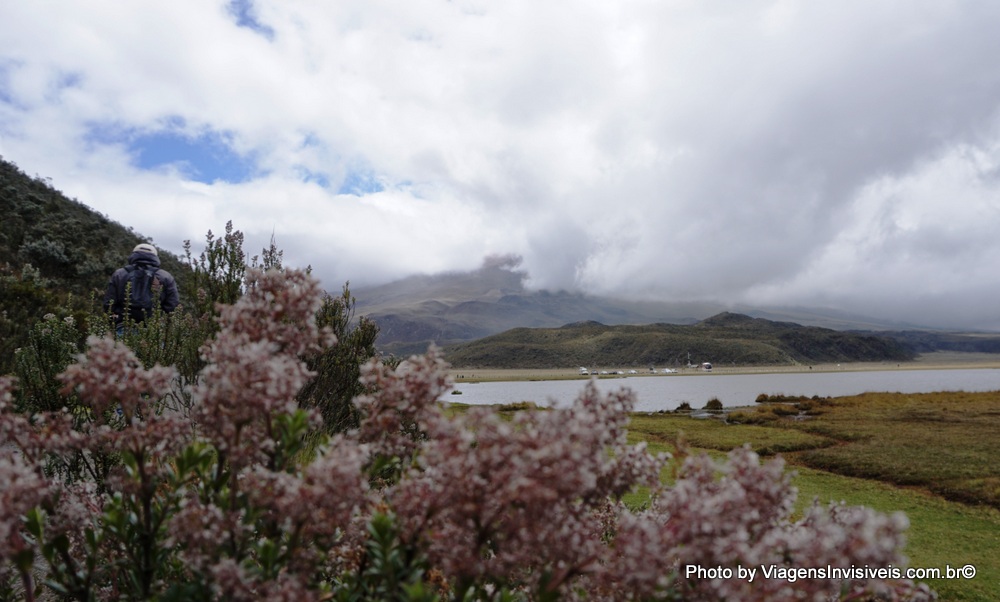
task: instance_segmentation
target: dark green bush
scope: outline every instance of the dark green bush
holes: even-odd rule
[[[714,397],[705,404],[703,409],[707,410],[713,413],[721,413],[724,407],[722,402],[718,398]]]
[[[354,321],[356,299],[350,294],[349,283],[344,285],[341,296],[324,295],[322,306],[317,316],[317,323],[321,328],[328,327],[337,338],[337,344],[312,357],[306,359],[306,365],[317,375],[300,392],[297,398],[301,405],[317,409],[322,415],[326,432],[333,433],[357,428],[361,416],[352,401],[354,397],[366,392],[359,380],[361,365],[377,355],[375,343],[379,330],[375,322],[363,316]]]
[[[51,283],[45,279],[29,264],[18,270],[6,264],[0,267],[0,326],[0,376],[14,372],[15,353],[18,348],[26,346],[33,325],[47,313],[55,310],[59,303],[55,295],[47,289]]]
[[[215,313],[217,304],[232,304],[241,297],[245,289],[246,257],[243,248],[244,236],[241,231],[233,229],[232,220],[226,224],[224,237],[217,238],[210,229],[206,236],[206,247],[196,259],[192,254],[190,240],[184,241],[185,259],[187,264],[191,269],[191,276],[182,289],[182,302],[186,304],[189,310],[198,315]],[[276,266],[264,266],[280,268],[280,263]]]
[[[518,402],[505,403],[497,407],[497,411],[504,413],[515,413],[515,412],[531,410],[531,411],[539,409],[536,403],[529,401],[522,401]]]
[[[68,315],[61,319],[54,314],[46,314],[29,332],[26,344],[14,352],[14,372],[18,379],[19,386],[16,399],[19,410],[30,414],[57,411],[66,405],[68,397],[64,397],[60,392],[62,385],[56,378],[74,359],[80,350],[81,336],[74,319]]]

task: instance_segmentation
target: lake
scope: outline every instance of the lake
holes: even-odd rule
[[[636,411],[673,410],[686,400],[695,409],[703,407],[708,400],[715,397],[728,407],[752,405],[759,393],[831,397],[873,392],[917,393],[945,391],[963,391],[974,392],[1000,390],[1000,369],[929,369],[925,370],[886,370],[802,373],[664,375],[601,379],[596,380],[599,390],[610,392],[626,386],[637,394]],[[456,382],[455,388],[461,395],[446,394],[441,400],[479,405],[533,401],[540,405],[568,406],[583,388],[586,378],[575,380],[488,382],[474,383]]]

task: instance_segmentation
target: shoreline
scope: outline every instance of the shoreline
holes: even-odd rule
[[[594,377],[602,379],[633,377],[671,377],[712,374],[748,374],[870,371],[901,370],[980,369],[1000,369],[1000,354],[943,351],[920,355],[916,359],[905,362],[864,362],[753,366],[734,366],[714,365],[710,372],[695,368],[678,368],[676,373],[664,374],[661,367],[656,368],[661,372],[651,373],[648,367],[641,369],[634,367],[592,367],[593,370],[612,372],[618,370],[625,370],[626,374],[580,375],[578,367],[556,368],[507,369],[485,368],[450,368],[449,373],[455,382],[487,382],[553,380],[585,380]],[[627,374],[629,369],[635,369],[637,374]]]

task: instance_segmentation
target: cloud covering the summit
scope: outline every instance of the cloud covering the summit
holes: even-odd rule
[[[176,252],[231,220],[253,247],[264,247],[273,233],[289,264],[311,265],[328,289],[374,284],[415,273],[473,269],[491,255],[520,255],[531,286],[637,298],[824,307],[933,326],[1000,329],[1000,72],[994,64],[1000,53],[1000,4],[986,2],[749,0],[737,2],[651,1],[477,0],[195,0],[118,2],[8,2],[0,10],[0,154],[29,173],[51,178],[55,187]]]

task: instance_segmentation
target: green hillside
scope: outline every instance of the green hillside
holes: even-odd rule
[[[32,324],[46,313],[55,312],[57,307],[81,312],[95,295],[101,296],[108,279],[115,269],[122,266],[135,245],[149,239],[102,215],[55,189],[47,179],[29,176],[13,163],[0,158],[0,294],[0,374],[8,373],[13,350],[20,346]],[[181,286],[187,278],[188,267],[172,254],[161,250],[160,257],[163,267],[174,275]]]
[[[518,328],[470,342],[445,347],[445,358],[455,367],[504,368],[549,368],[575,366],[682,366],[689,362],[710,362],[722,365],[775,365],[801,363],[868,361],[904,361],[913,359],[914,353],[898,342],[887,338],[768,320],[730,313],[722,313],[692,325],[663,324],[610,326],[594,322],[575,323],[558,328]]]
[[[28,263],[39,271],[42,277],[52,281],[61,290],[85,296],[93,289],[102,289],[111,273],[122,265],[136,244],[147,242],[148,238],[106,217],[74,199],[70,199],[44,179],[30,177],[13,164],[0,158],[0,214],[4,215],[0,227],[0,265],[7,264],[18,270]],[[160,257],[163,267],[182,280],[188,269],[177,257],[161,250]]]

